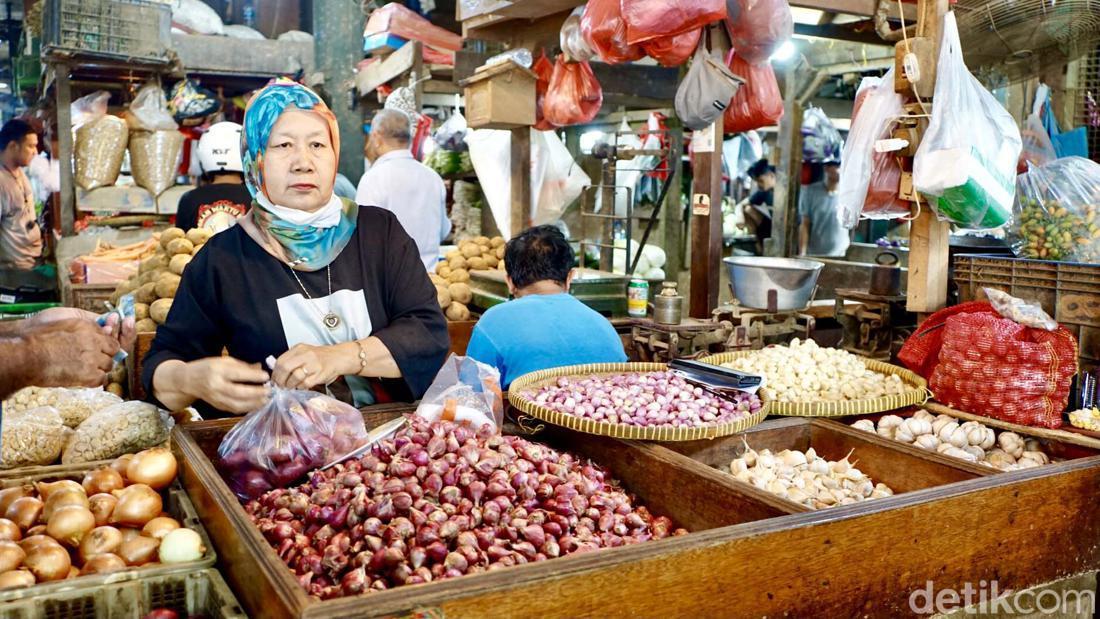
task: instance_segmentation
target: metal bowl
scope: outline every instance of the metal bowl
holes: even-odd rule
[[[824,263],[815,260],[767,257],[728,257],[723,260],[728,272],[735,297],[742,306],[774,312],[800,310],[807,307],[816,289],[816,284]]]

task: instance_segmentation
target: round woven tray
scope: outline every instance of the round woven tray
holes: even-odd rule
[[[606,363],[568,366],[533,372],[519,377],[510,384],[508,395],[511,405],[526,415],[554,425],[581,432],[625,439],[668,442],[711,439],[741,432],[758,424],[769,414],[770,403],[763,398],[760,410],[749,416],[735,421],[714,425],[688,428],[678,427],[641,427],[624,424],[613,424],[579,417],[551,410],[522,396],[524,391],[535,391],[562,376],[580,377],[592,375],[605,375],[668,370],[667,365],[662,363]]]
[[[874,360],[862,359],[867,369],[887,375],[897,375],[911,388],[900,394],[862,400],[841,401],[789,402],[774,400],[770,402],[769,414],[788,416],[819,417],[837,417],[867,414],[889,411],[924,403],[931,395],[923,378],[905,368]],[[702,358],[701,362],[716,365],[720,365],[751,354],[756,351],[739,351],[714,355]]]

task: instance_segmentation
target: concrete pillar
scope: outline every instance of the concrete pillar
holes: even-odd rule
[[[363,172],[363,152],[365,141],[362,130],[363,116],[359,108],[351,109],[354,68],[363,57],[362,42],[365,20],[358,3],[338,2],[314,2],[313,7],[313,31],[315,42],[315,69],[324,73],[323,90],[339,123],[341,131],[341,142],[339,172],[343,173],[353,184],[357,184]]]

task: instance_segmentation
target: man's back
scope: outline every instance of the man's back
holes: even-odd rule
[[[450,231],[451,225],[445,210],[446,191],[442,179],[434,171],[414,159],[408,150],[395,150],[378,157],[360,181],[356,195],[357,204],[378,206],[394,213],[405,230],[415,241],[425,267],[430,270],[438,259],[440,243]]]
[[[625,362],[626,358],[621,339],[607,320],[568,293],[555,294],[532,294],[493,307],[484,314],[476,325],[467,349],[467,355],[487,364],[496,366],[501,372],[502,385],[506,388],[516,378],[526,373],[554,367],[584,363]]]
[[[810,230],[806,254],[814,256],[844,256],[850,242],[849,232],[841,225],[837,216],[837,193],[828,191],[823,181],[818,181],[802,188],[799,200],[799,214],[802,219],[809,218]]]

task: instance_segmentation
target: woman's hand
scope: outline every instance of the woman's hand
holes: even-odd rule
[[[323,386],[329,384],[341,376],[357,374],[359,366],[358,353],[358,345],[354,342],[330,346],[314,346],[303,344],[296,345],[278,358],[272,376],[273,381],[279,386],[290,389],[310,389],[319,385]]]
[[[261,407],[269,400],[269,389],[265,384],[270,378],[259,364],[251,364],[229,357],[213,357],[190,362],[175,360],[166,361],[156,368],[153,380],[153,390],[155,397],[171,410],[180,410],[201,399],[219,410],[235,414],[245,414]]]

